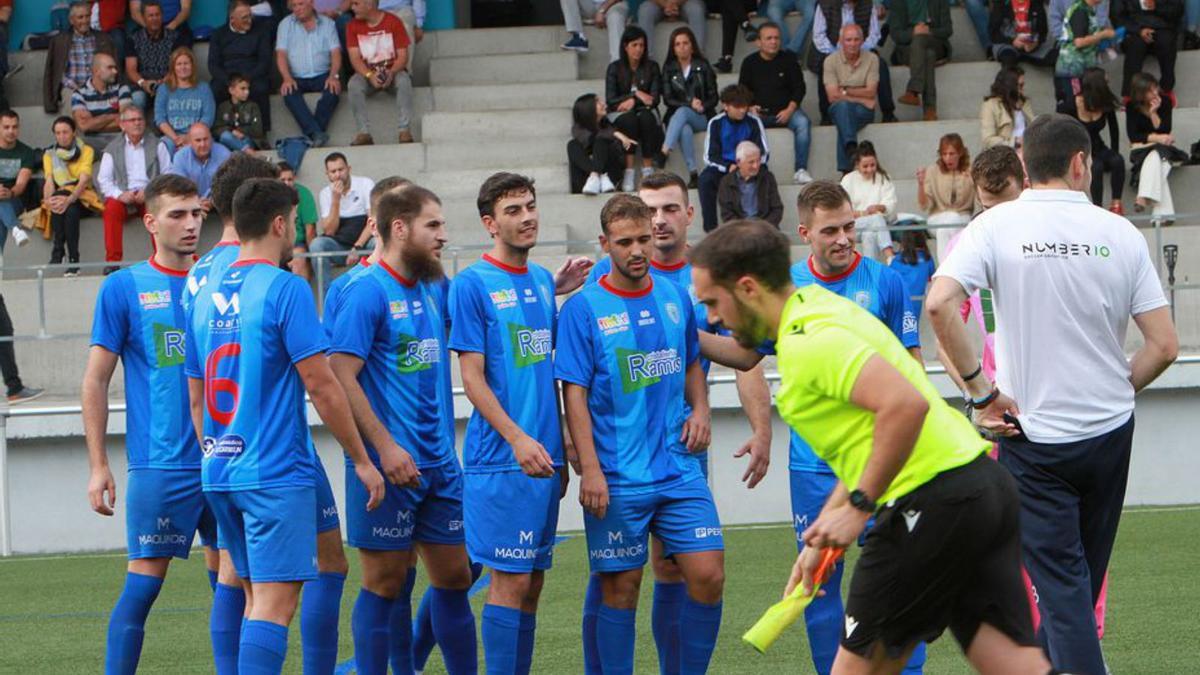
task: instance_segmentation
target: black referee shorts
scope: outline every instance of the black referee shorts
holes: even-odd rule
[[[1018,525],[1019,501],[1016,485],[1009,472],[983,454],[966,465],[942,473],[913,492],[885,506],[877,514],[853,573],[845,608],[841,646],[867,659],[879,642],[891,659],[901,658],[908,647],[918,642],[933,642],[948,626],[965,652],[983,622],[989,624],[1024,646],[1036,646],[1028,601],[1021,573],[1021,551]]]

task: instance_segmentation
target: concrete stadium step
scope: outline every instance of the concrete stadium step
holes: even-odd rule
[[[504,110],[482,113],[453,113],[433,112],[426,115],[422,121],[423,133],[422,138],[426,143],[457,142],[473,140],[484,142],[497,139],[552,138],[565,144],[571,128],[571,113],[569,108],[559,108],[524,110]]]
[[[472,56],[488,56],[560,51],[560,45],[564,40],[561,26],[530,26],[526,27],[460,29],[426,32],[426,39],[432,38],[436,39],[432,54],[433,58]]]
[[[440,57],[432,59],[430,65],[431,81],[441,85],[485,84],[499,82],[517,83],[574,80],[578,77],[578,67],[575,56],[569,52],[551,52],[546,53],[497,55],[484,57],[476,56]]]
[[[429,149],[426,155],[426,168],[430,171],[465,169],[485,169],[513,171],[521,171],[524,166],[560,166],[566,171],[566,157],[565,150],[567,138],[555,138],[518,139],[500,138],[483,143],[476,141],[439,141],[428,145]]]

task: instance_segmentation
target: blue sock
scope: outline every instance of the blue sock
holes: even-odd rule
[[[599,649],[597,641],[597,617],[602,599],[601,577],[597,574],[591,574],[589,580],[586,591],[583,609],[582,628],[582,635],[585,675],[600,675],[601,670]]]
[[[238,661],[238,675],[277,675],[281,673],[287,652],[288,627],[261,620],[247,620],[241,637]]]
[[[597,642],[604,675],[632,675],[634,658],[636,634],[636,610],[616,609],[601,603],[597,617]]]
[[[395,601],[375,594],[363,587],[359,594],[352,613],[352,630],[355,654],[356,672],[362,675],[386,675],[388,666],[388,637],[391,612]]]
[[[210,633],[217,675],[237,675],[239,643],[245,608],[245,594],[242,588],[218,583],[214,593],[212,610],[210,617]]]
[[[804,616],[813,664],[818,675],[829,675],[840,643],[844,611],[841,596],[841,582],[845,564],[840,563],[835,566],[833,574],[822,586],[826,594],[813,599],[812,603],[805,609]]]
[[[687,630],[681,632],[681,667],[679,672],[685,675],[697,674],[702,675],[707,672],[719,633],[723,604],[719,601],[713,605],[696,602],[689,597],[683,603],[680,625],[687,626]]]
[[[105,672],[109,675],[136,673],[143,642],[145,621],[163,583],[161,578],[131,572],[127,572],[124,588],[111,613],[108,628]]]
[[[922,675],[926,659],[926,643],[918,642],[910,658],[903,671],[903,675]]]
[[[414,671],[412,647],[413,632],[411,603],[416,574],[414,568],[409,568],[405,585],[395,600],[389,620],[389,653],[392,672],[396,675],[412,675]]]
[[[661,675],[680,673],[680,621],[686,596],[686,583],[665,583],[655,582],[654,589],[651,624],[654,640],[657,649]]]
[[[519,610],[486,603],[482,613],[482,634],[486,667],[486,672],[490,675],[510,675],[517,672],[521,615]]]
[[[433,630],[438,646],[441,650],[448,675],[472,675],[477,672],[477,650],[474,619],[466,590],[454,590],[431,587],[429,592]]]
[[[432,586],[424,592],[413,622],[413,633],[411,645],[413,667],[415,671],[423,671],[430,654],[436,645],[431,614],[431,594]],[[416,571],[415,565],[409,569],[409,576],[415,579]]]
[[[337,665],[339,633],[339,613],[345,579],[345,575],[333,573],[320,573],[317,579],[304,583],[300,619],[304,673],[318,675],[332,675]]]
[[[211,570],[207,570],[207,573],[210,584],[210,590],[215,592],[218,578],[218,574],[217,571]]]
[[[517,667],[516,671],[517,675],[528,675],[531,670],[534,652],[536,628],[536,614],[522,612],[520,618],[520,625],[518,642]]]

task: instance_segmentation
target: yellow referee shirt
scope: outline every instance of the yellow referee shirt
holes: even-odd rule
[[[911,456],[878,501],[882,504],[906,495],[943,472],[966,464],[991,448],[968,420],[944,402],[917,362],[885,325],[853,302],[814,284],[796,290],[784,307],[776,345],[777,365],[783,383],[776,398],[780,415],[815,451],[851,491],[857,486],[873,448],[874,413],[850,403],[851,391],[866,361],[876,353],[896,368],[926,399],[930,408]]]

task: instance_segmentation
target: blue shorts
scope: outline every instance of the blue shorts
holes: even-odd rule
[[[346,468],[346,501],[348,541],[352,547],[370,550],[410,550],[414,541],[436,544],[455,545],[464,543],[463,520],[463,476],[456,459],[437,467],[421,469],[420,488],[400,488],[388,481],[383,502],[374,511],[367,511],[368,493],[357,477],[352,466]]]
[[[501,571],[517,574],[550,569],[558,521],[561,483],[557,472],[553,478],[532,478],[518,470],[490,473],[472,473],[465,476],[464,508],[467,549],[471,560]]]
[[[316,513],[316,490],[310,486],[269,488],[256,490],[206,493],[207,500],[215,515],[221,535],[222,544],[229,554],[239,577],[255,582],[307,581],[317,578]]]
[[[831,473],[790,470],[790,486],[793,521],[798,551],[803,548],[801,536],[810,524],[816,520],[837,483],[837,477]]]
[[[195,470],[136,469],[129,471],[125,499],[128,559],[171,558],[187,559],[196,533],[200,532],[202,544],[213,547],[216,537],[215,522],[207,508],[202,490],[200,472]]]
[[[318,534],[335,529],[340,528],[340,523],[338,510],[330,482],[326,471],[319,457],[314,454],[317,471],[316,482],[316,506],[317,510],[316,529]]]
[[[643,567],[648,557],[648,537],[651,533],[663,542],[665,556],[724,549],[721,525],[711,492],[703,479],[697,478],[670,488],[646,494],[630,495],[610,495],[610,502],[604,518],[600,519],[585,511],[584,516],[590,567],[593,572],[618,572]]]

